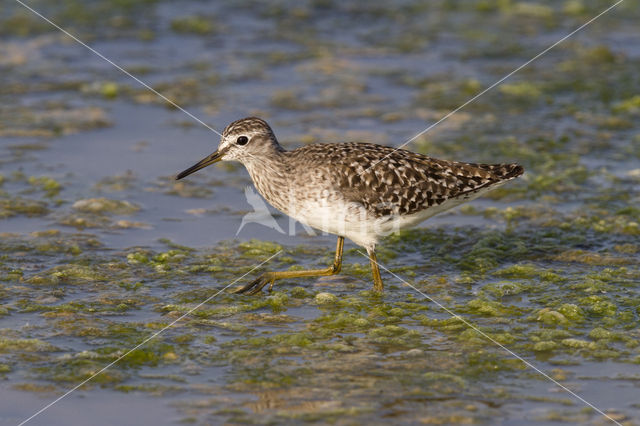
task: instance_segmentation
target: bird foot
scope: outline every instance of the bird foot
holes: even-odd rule
[[[270,284],[268,290],[271,293],[273,286],[276,279],[275,274],[270,272],[265,272],[254,280],[245,285],[235,289],[231,293],[237,294],[241,294],[254,295],[258,293],[268,284]]]

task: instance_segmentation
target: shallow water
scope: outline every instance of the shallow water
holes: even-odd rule
[[[390,237],[379,247],[379,262],[443,306],[438,305],[386,272],[384,297],[372,294],[367,260],[348,242],[341,276],[277,282],[273,293],[250,297],[221,293],[30,422],[34,424],[195,423],[403,423],[606,424],[610,421],[451,315],[455,313],[622,424],[639,424],[640,302],[640,171],[638,1],[629,0],[413,142],[408,148],[437,157],[478,162],[520,161],[528,173],[484,198],[425,222],[420,228]],[[17,5],[0,9],[0,355],[0,422],[15,425],[243,275],[237,286],[258,273],[251,268],[276,254],[261,270],[323,266],[332,260],[335,236],[308,235],[299,224],[293,236],[252,223],[238,231],[243,215],[252,210],[243,193],[250,181],[243,168],[223,163],[176,183],[171,177],[215,149],[219,137]],[[600,1],[532,2],[309,2],[233,3],[98,0],[63,4],[38,0],[28,3],[218,130],[246,114],[266,117],[287,149],[307,143],[361,140],[398,146],[608,6]],[[289,230],[288,218],[276,214],[280,227]]]

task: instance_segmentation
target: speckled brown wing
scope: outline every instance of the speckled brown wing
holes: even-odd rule
[[[405,150],[395,150],[389,147],[360,143],[332,144],[333,149],[323,151],[326,161],[330,162],[337,173],[335,177],[341,193],[350,201],[361,203],[377,217],[393,215],[409,215],[434,206],[438,206],[448,200],[462,198],[469,198],[480,190],[516,177],[523,173],[523,168],[516,164],[481,164],[454,162],[435,159]]]

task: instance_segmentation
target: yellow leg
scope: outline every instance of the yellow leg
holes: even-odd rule
[[[269,291],[271,291],[276,280],[286,278],[293,278],[315,276],[328,276],[337,274],[341,271],[344,241],[344,237],[338,237],[335,256],[333,264],[327,268],[310,270],[294,271],[288,271],[266,272],[253,281],[245,285],[234,290],[233,293],[244,293],[252,295],[260,292],[263,287],[269,284]]]
[[[372,248],[367,250],[370,260],[374,285],[373,289],[377,292],[383,292],[383,283],[381,277],[377,260],[374,249]]]

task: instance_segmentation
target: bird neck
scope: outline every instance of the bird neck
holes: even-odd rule
[[[252,176],[253,177],[255,173],[268,173],[271,169],[285,166],[287,162],[283,161],[284,153],[287,152],[278,145],[273,145],[258,152],[254,152],[249,155],[246,155],[242,160],[242,162]]]
[[[286,159],[286,151],[281,148],[271,152],[267,155],[255,155],[243,162],[257,190],[264,198],[281,211],[286,211],[287,201],[288,196],[282,193],[284,188],[287,188],[287,184],[289,169]]]

